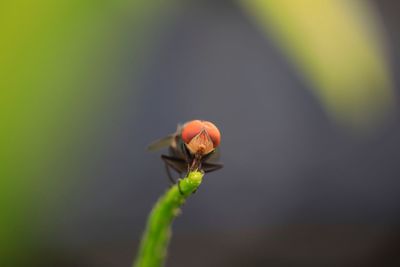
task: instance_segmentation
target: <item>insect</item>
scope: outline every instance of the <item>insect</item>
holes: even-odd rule
[[[192,120],[182,125],[178,125],[176,132],[165,137],[155,141],[148,146],[148,151],[154,151],[164,147],[169,147],[169,155],[160,155],[166,166],[167,174],[172,183],[176,183],[176,180],[172,177],[170,169],[175,170],[181,177],[189,172],[197,170],[205,172],[205,173],[217,170],[224,166],[220,163],[213,162],[218,158],[219,154],[217,149],[220,143],[221,136],[217,127],[212,123],[208,121],[198,120]]]

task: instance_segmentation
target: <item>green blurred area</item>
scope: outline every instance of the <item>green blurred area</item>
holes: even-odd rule
[[[151,51],[144,49],[144,44],[150,40],[149,34],[157,24],[160,11],[177,3],[147,0],[83,1],[52,1],[48,0],[22,1],[1,1],[0,9],[0,146],[0,238],[1,266],[12,266],[12,261],[29,261],[42,237],[37,229],[38,221],[45,221],[45,211],[50,208],[57,209],[57,199],[82,176],[80,172],[79,148],[84,137],[96,134],[96,126],[113,107],[110,98],[115,97],[112,90],[125,78],[118,72],[119,58],[128,50],[131,58],[139,64]],[[393,107],[394,98],[391,79],[384,53],[383,40],[369,6],[361,2],[350,4],[345,1],[310,1],[267,1],[245,0],[241,3],[247,8],[267,34],[272,33],[297,68],[308,80],[325,109],[339,124],[364,128],[381,121]],[[134,46],[128,48],[125,43],[127,33],[131,35]]]
[[[0,162],[0,209],[2,213],[0,219],[0,235],[2,240],[0,250],[1,260],[8,266],[29,260],[36,247],[35,243],[46,239],[39,234],[49,229],[34,230],[39,220],[46,221],[44,212],[50,207],[57,208],[57,199],[82,176],[79,172],[80,141],[86,136],[96,134],[96,124],[101,120],[106,119],[107,111],[111,109],[112,88],[118,85],[121,79],[118,69],[121,48],[126,49],[124,42],[126,33],[132,34],[133,42],[138,47],[129,47],[135,52],[144,42],[140,36],[147,36],[145,31],[154,23],[154,19],[149,19],[163,7],[162,1],[42,1],[3,1],[0,5],[0,76],[0,121],[1,125]],[[136,54],[138,62],[141,56]],[[141,48],[141,53],[147,52]]]

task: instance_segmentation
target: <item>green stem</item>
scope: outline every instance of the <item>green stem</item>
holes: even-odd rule
[[[194,192],[195,192],[202,182],[203,173],[196,171],[189,173],[187,176],[179,181],[180,191],[177,184],[171,187],[157,202],[153,208],[148,219],[146,229],[142,238],[138,254],[133,266],[134,267],[159,267],[163,266],[166,257],[168,244],[171,236],[171,225],[174,218],[180,213],[180,208],[188,197]]]

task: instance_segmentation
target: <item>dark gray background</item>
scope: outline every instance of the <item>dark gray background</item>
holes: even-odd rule
[[[128,54],[122,67],[127,77],[125,87],[120,89],[124,100],[114,107],[111,124],[97,125],[99,133],[95,142],[88,135],[84,158],[88,180],[84,186],[71,189],[71,194],[64,196],[62,211],[51,220],[52,234],[42,252],[51,266],[130,266],[149,211],[155,201],[169,185],[158,153],[146,153],[145,148],[148,143],[174,131],[177,123],[197,118],[215,121],[222,133],[222,161],[226,165],[223,170],[207,175],[197,194],[185,205],[183,213],[174,224],[174,234],[167,266],[391,266],[398,259],[396,253],[400,237],[400,181],[400,123],[397,117],[374,135],[359,137],[339,128],[327,116],[307,86],[274,43],[262,34],[236,5],[229,1],[189,1],[176,15],[173,21],[165,25],[151,59],[143,69],[141,79],[130,80],[133,62]],[[395,1],[375,1],[387,30],[392,50],[391,58],[397,85],[400,59],[399,4]],[[131,88],[139,86],[139,93],[129,93]]]

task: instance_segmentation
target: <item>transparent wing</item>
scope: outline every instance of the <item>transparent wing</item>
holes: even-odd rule
[[[154,151],[170,146],[175,136],[175,134],[172,134],[157,140],[151,143],[147,148],[148,151]]]

